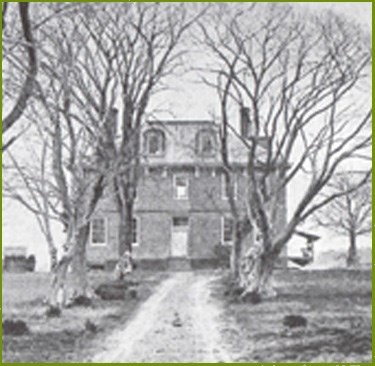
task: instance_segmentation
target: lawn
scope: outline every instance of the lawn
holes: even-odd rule
[[[139,282],[137,288],[137,297],[123,300],[107,301],[95,299],[91,307],[77,307],[65,309],[60,317],[50,318],[45,315],[46,307],[44,300],[48,294],[49,280],[49,275],[44,273],[35,273],[19,274],[3,273],[3,285],[2,289],[3,297],[2,312],[3,320],[8,319],[24,320],[30,329],[30,333],[22,336],[2,336],[2,362],[80,362],[96,352],[100,340],[116,327],[124,324],[132,315],[141,302],[148,298],[158,283],[167,276],[166,272],[136,271],[129,277],[133,281]],[[103,272],[90,273],[90,282],[94,286],[110,279],[111,274]],[[95,325],[96,330],[84,325],[88,322]]]
[[[230,284],[229,275],[225,274],[213,285],[213,294],[224,304],[223,325],[223,337],[230,346],[230,351],[236,355],[234,362],[371,362],[372,335],[371,326],[371,271],[334,270],[318,271],[307,271],[289,270],[275,272],[275,283],[278,290],[278,297],[255,305],[241,302],[228,295],[226,290]],[[283,325],[283,320],[286,315],[303,315],[307,320],[307,327],[289,328]]]

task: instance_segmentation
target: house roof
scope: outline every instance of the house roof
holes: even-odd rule
[[[159,128],[165,133],[166,143],[165,155],[155,157],[145,157],[143,162],[152,165],[161,165],[159,164],[176,165],[186,164],[197,165],[213,166],[221,165],[221,161],[219,141],[219,126],[212,121],[208,120],[150,120],[144,126],[144,131],[153,128]],[[245,144],[236,136],[230,131],[228,138],[228,142],[229,158],[232,164],[239,165],[246,165],[248,156],[248,150]],[[196,153],[196,136],[199,131],[208,129],[213,131],[216,141],[216,148],[212,156],[201,156]]]

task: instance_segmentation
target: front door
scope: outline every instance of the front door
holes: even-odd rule
[[[186,257],[188,253],[188,234],[189,222],[188,217],[173,217],[172,222],[171,250],[171,257]]]

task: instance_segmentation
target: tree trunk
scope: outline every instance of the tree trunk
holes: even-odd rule
[[[132,228],[133,210],[133,203],[125,203],[120,210],[120,219],[118,232],[119,248],[119,255],[121,256],[127,251],[131,253],[132,249],[132,242],[133,232]]]
[[[239,280],[240,278],[240,274],[241,256],[242,238],[237,231],[234,236],[234,240],[231,255],[231,261],[230,266],[232,274],[235,280]]]
[[[80,231],[77,233],[74,254],[71,265],[72,269],[71,273],[72,279],[70,298],[74,298],[80,296],[89,296],[88,291],[87,267],[86,256],[86,249],[89,233],[89,224],[87,224],[78,230]]]
[[[242,259],[240,275],[240,287],[244,289],[241,297],[245,298],[248,296],[253,296],[257,299],[271,298],[277,295],[272,283],[272,277],[274,266],[278,256],[271,251],[267,252],[264,251],[264,247],[260,242],[255,242],[250,247]]]
[[[133,231],[132,223],[133,215],[133,203],[126,203],[120,207],[120,218],[118,235],[119,243],[119,260],[116,266],[114,273],[115,280],[123,280],[127,273],[131,272],[132,268],[132,259],[131,259]]]
[[[49,304],[52,307],[60,308],[66,306],[67,290],[67,276],[69,267],[72,260],[72,255],[69,253],[67,253],[59,260],[57,264],[52,273],[51,289],[50,293]]]
[[[67,243],[71,243],[68,250],[58,262],[52,272],[52,277],[50,298],[49,300],[50,306],[61,308],[65,306],[68,300],[78,296],[88,296],[88,286],[86,266],[86,248],[89,232],[89,226],[88,224],[79,229],[79,231],[72,238],[73,242],[68,238]],[[72,279],[70,284],[68,274],[70,266],[72,268],[71,277]]]
[[[349,234],[350,245],[349,247],[347,261],[347,267],[354,267],[358,265],[358,259],[356,243],[356,235],[354,231],[350,231]]]

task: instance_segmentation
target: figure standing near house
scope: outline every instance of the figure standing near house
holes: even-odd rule
[[[115,268],[114,273],[115,280],[123,280],[126,275],[132,272],[132,271],[134,267],[132,258],[131,254],[129,250],[128,250],[124,252],[124,253],[120,258]]]

